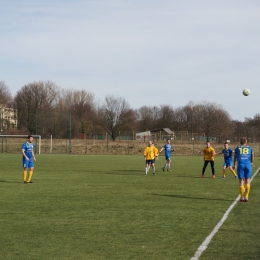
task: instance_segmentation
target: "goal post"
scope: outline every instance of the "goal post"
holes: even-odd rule
[[[2,154],[4,151],[4,139],[6,142],[5,141],[6,145],[7,146],[7,141],[8,139],[12,139],[23,138],[23,139],[19,144],[13,141],[13,142],[10,141],[9,143],[16,143],[13,145],[20,145],[20,147],[22,147],[22,143],[24,143],[28,136],[29,135],[0,135],[0,142],[2,146]],[[36,148],[36,153],[41,154],[41,135],[31,135],[34,139],[38,140],[38,145],[37,142],[35,146]],[[8,148],[6,146],[6,151],[7,149]]]

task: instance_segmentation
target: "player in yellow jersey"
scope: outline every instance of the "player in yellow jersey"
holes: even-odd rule
[[[155,148],[155,151],[156,159],[159,160],[159,150],[154,146],[154,142],[152,142],[152,144]],[[154,161],[154,165],[155,165],[155,159]],[[154,166],[154,167],[155,167],[156,166]]]
[[[206,146],[203,151],[204,157],[204,164],[202,169],[202,173],[200,177],[200,178],[204,178],[204,174],[208,163],[210,163],[212,172],[212,178],[215,178],[214,160],[214,158],[215,154],[216,155],[215,151],[211,146],[210,142],[208,140],[206,143]]]
[[[153,175],[155,175],[155,158],[159,159],[158,158],[158,149],[154,147],[153,142],[149,140],[148,145],[144,150],[144,157],[146,165],[145,170],[145,176],[147,175],[150,167],[150,165],[153,169]]]
[[[155,148],[155,154],[158,160],[159,151],[154,145],[154,142],[152,142],[152,146],[154,146]]]

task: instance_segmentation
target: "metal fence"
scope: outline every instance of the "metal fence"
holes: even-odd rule
[[[136,154],[142,154],[148,140],[143,140],[139,141],[135,140],[120,140],[114,141],[108,140],[86,139],[41,139],[41,143],[39,143],[39,139],[35,138],[34,143],[35,153],[48,154],[123,154],[127,155]],[[202,151],[205,146],[205,140],[196,140],[195,139],[186,141],[174,140],[171,143],[175,150],[174,155],[202,155]],[[1,153],[21,153],[22,144],[27,140],[24,138],[2,138],[2,146]],[[250,143],[254,150],[256,156],[260,155],[260,143]],[[223,148],[223,144],[212,142],[212,146],[217,152],[221,152]],[[155,146],[160,149],[165,144],[165,140],[154,140]],[[234,149],[239,143],[230,143],[230,147]]]

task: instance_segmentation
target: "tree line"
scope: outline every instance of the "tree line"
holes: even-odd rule
[[[42,81],[34,82],[24,85],[13,97],[10,90],[4,81],[0,81],[0,104],[16,109],[18,122],[17,128],[13,128],[10,124],[6,124],[5,134],[38,134],[47,139],[51,135],[55,138],[68,138],[69,134],[73,138],[83,137],[92,139],[94,135],[108,135],[114,140],[119,136],[132,136],[133,131],[138,132],[163,128],[168,128],[174,131],[185,131],[203,135],[207,137],[215,137],[220,141],[231,139],[238,140],[242,136],[246,136],[253,142],[259,141],[260,137],[260,114],[258,113],[252,118],[246,118],[243,122],[232,119],[229,113],[219,104],[205,101],[197,103],[191,101],[183,106],[175,108],[169,104],[163,104],[159,106],[143,106],[137,109],[132,109],[129,104],[124,98],[108,94],[102,102],[96,102],[94,94],[85,90],[63,89],[59,87],[54,83],[49,81],[46,82]]]

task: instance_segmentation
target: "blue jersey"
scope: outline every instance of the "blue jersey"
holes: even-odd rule
[[[30,159],[28,160],[32,160],[33,156],[33,143],[29,143],[27,142],[22,145],[22,149],[25,153],[25,155]]]
[[[232,158],[233,150],[230,148],[226,149],[223,149],[222,152],[223,156],[224,154],[224,160],[227,161],[232,161]]]
[[[251,159],[253,152],[253,151],[252,147],[248,146],[237,146],[235,150],[236,157],[237,159],[238,165],[241,164],[251,164]]]
[[[165,144],[163,147],[165,151],[165,155],[166,157],[170,157],[171,153],[172,147],[170,144]]]

